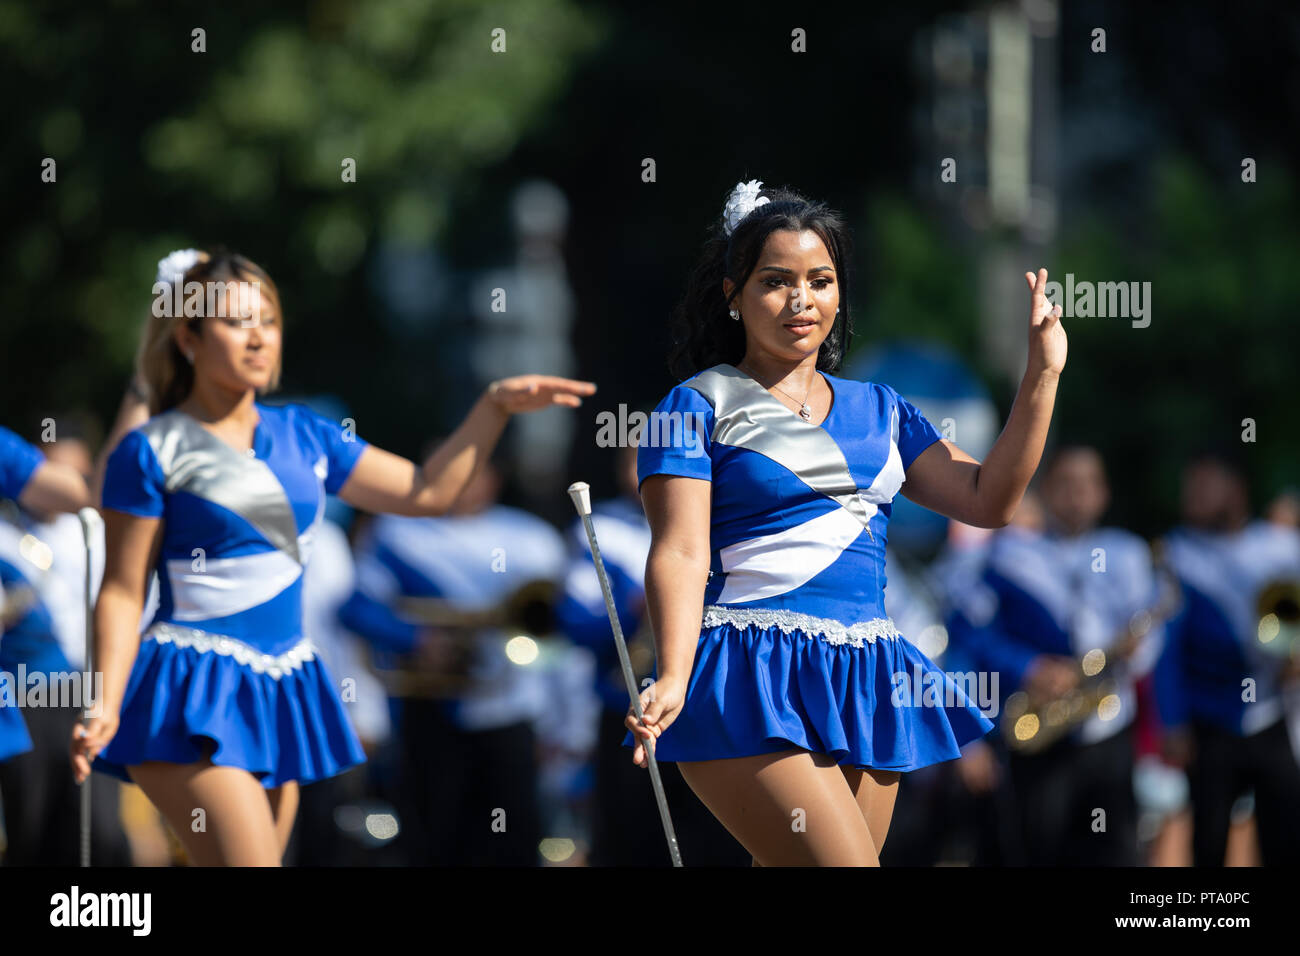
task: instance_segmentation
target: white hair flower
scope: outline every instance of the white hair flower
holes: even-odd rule
[[[723,216],[725,233],[730,235],[744,218],[756,208],[771,201],[768,197],[758,197],[763,182],[757,180],[752,180],[747,183],[741,181],[733,188],[726,201]]]
[[[200,260],[200,251],[191,248],[172,252],[158,263],[156,282],[163,282],[172,283],[182,276]]]

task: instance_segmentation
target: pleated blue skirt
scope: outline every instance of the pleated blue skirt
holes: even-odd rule
[[[175,643],[143,639],[126,689],[117,733],[93,762],[93,769],[131,782],[127,767],[151,760],[185,764],[199,761],[210,748],[212,764],[248,769],[267,790],[295,780],[303,784],[332,776],[365,761],[364,752],[342,704],[335,684],[321,661],[314,655],[276,673],[259,672],[234,656]]]
[[[655,743],[657,759],[670,762],[707,760],[751,756],[795,748],[831,755],[839,765],[906,772],[959,757],[961,747],[993,730],[994,726],[963,688],[904,637],[878,638],[860,645],[836,644],[803,633],[753,625],[742,628],[726,623],[702,630],[683,708]],[[632,734],[628,733],[623,746],[635,746]]]

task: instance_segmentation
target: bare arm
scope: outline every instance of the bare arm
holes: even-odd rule
[[[19,503],[25,508],[42,513],[75,512],[91,504],[90,493],[82,476],[72,466],[44,460],[33,472],[19,496]]]
[[[1025,373],[1005,427],[982,464],[947,440],[936,442],[919,455],[908,470],[902,492],[916,503],[966,524],[987,528],[1004,527],[1012,518],[1039,464],[1049,428],[1060,374],[1066,358],[1066,337],[1059,320],[1060,307],[1047,303],[1044,292],[1048,271],[1040,268],[1036,281],[1032,273],[1025,274],[1032,292],[1029,357]]]
[[[645,572],[645,599],[654,634],[659,677],[688,680],[700,634],[701,614],[711,558],[710,532],[711,482],[701,479],[664,475],[651,475],[642,485],[642,497],[652,536]]]
[[[704,594],[710,566],[711,481],[680,476],[652,475],[643,481],[641,493],[652,536],[645,574],[646,608],[652,624],[657,656],[657,681],[641,693],[644,725],[630,711],[625,723],[635,738],[632,760],[643,768],[648,765],[644,744],[671,725],[683,703],[700,634]]]
[[[103,681],[98,716],[87,721],[87,737],[73,742],[74,775],[79,783],[89,775],[91,762],[116,731],[124,694],[139,646],[139,627],[150,574],[161,542],[162,519],[141,517],[109,509],[103,512],[105,524],[105,565],[103,578],[94,612],[94,664]]]
[[[400,456],[372,446],[366,447],[340,491],[341,499],[366,511],[407,515],[438,515],[446,512],[490,456],[512,414],[558,405],[578,407],[582,396],[595,392],[594,383],[541,375],[523,375],[495,382],[477,401],[467,417],[450,437],[420,466]]]

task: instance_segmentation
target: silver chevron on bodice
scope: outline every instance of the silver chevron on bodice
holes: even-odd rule
[[[277,549],[301,564],[297,523],[285,490],[267,462],[242,454],[203,427],[196,419],[174,408],[157,416],[140,428],[154,450],[164,475],[167,493],[182,491],[210,501],[243,517]]]
[[[870,534],[869,522],[872,516],[865,506],[841,448],[824,428],[811,425],[798,417],[750,376],[728,364],[722,364],[701,372],[684,384],[704,396],[713,407],[715,423],[710,438],[722,444],[752,450],[783,466],[802,480],[811,488],[833,499],[857,518]]]

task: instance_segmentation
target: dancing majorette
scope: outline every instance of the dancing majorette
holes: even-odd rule
[[[334,683],[302,635],[302,574],[328,493],[367,511],[417,515],[443,514],[486,460],[512,414],[559,405],[577,407],[595,384],[533,373],[493,381],[463,422],[421,466],[369,444],[302,405],[269,406],[256,398],[279,383],[282,353],[282,319],[276,286],[262,268],[240,255],[183,250],[160,262],[158,294],[140,346],[135,390],[143,392],[152,418],[124,435],[108,460],[101,497],[106,529],[106,566],[95,614],[95,662],[103,674],[102,714],[75,729],[70,750],[78,780],[94,769],[137,783],[168,820],[193,861],[201,865],[278,865],[291,832],[299,785],[333,775],[365,759]],[[170,289],[178,282],[203,284],[203,316],[183,316]],[[161,594],[159,611],[141,636],[138,625],[151,569],[157,571]]]
[[[657,648],[657,679],[642,692],[644,725],[629,710],[627,744],[639,765],[653,736],[658,759],[676,762],[691,788],[760,864],[875,865],[886,835],[900,773],[958,757],[961,747],[994,727],[958,686],[900,634],[883,609],[885,532],[893,498],[901,489],[915,502],[972,526],[1003,527],[1015,511],[1040,459],[1067,350],[1058,308],[1045,301],[1046,269],[1024,275],[1032,293],[1027,368],[1007,423],[982,465],[948,440],[890,386],[836,377],[850,342],[849,235],[839,215],[786,189],[765,190],[757,180],[734,188],[677,315],[672,370],[681,381],[662,401],[641,436],[638,481],[653,536],[645,581]]]
[[[10,499],[30,509],[49,513],[76,512],[90,503],[90,496],[84,479],[69,465],[48,461],[39,449],[0,425],[0,499]],[[0,762],[31,750],[32,742],[17,702],[10,702],[7,695],[0,695]],[[7,596],[0,584],[0,636],[20,615],[20,595]]]

